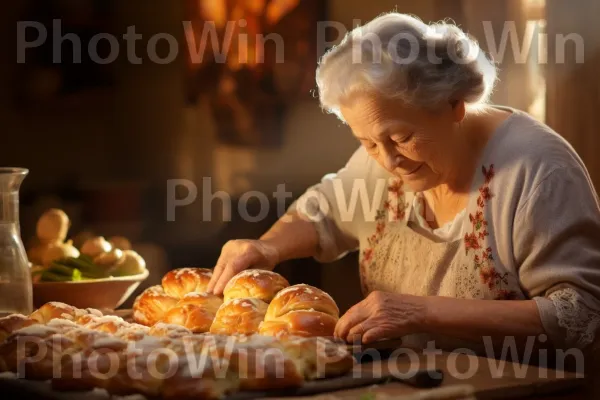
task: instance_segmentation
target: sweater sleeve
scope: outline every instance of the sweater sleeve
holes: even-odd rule
[[[600,210],[594,188],[583,168],[572,167],[554,169],[535,187],[517,210],[513,234],[513,240],[520,281],[527,294],[536,301],[546,333],[556,346],[586,348],[594,342],[600,325]]]
[[[361,199],[369,181],[367,177],[372,161],[362,146],[351,157],[345,166],[336,173],[327,175],[317,184],[311,187],[291,205],[288,211],[295,211],[309,218],[315,226],[319,236],[319,246],[315,259],[321,262],[332,262],[357,249],[359,245],[357,227],[360,223],[360,215],[361,207],[357,207],[355,201]]]

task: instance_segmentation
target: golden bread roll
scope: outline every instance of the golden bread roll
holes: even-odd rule
[[[53,389],[65,391],[82,391],[100,388],[115,396],[138,394],[151,398],[175,399],[184,398],[220,399],[241,390],[265,390],[299,387],[307,380],[344,374],[353,367],[353,359],[344,345],[318,337],[302,338],[297,336],[326,335],[334,326],[339,313],[333,300],[326,294],[305,284],[278,292],[272,302],[278,301],[271,311],[272,320],[267,321],[270,305],[256,298],[235,298],[223,303],[221,298],[210,294],[190,293],[178,298],[170,296],[159,286],[144,292],[147,296],[136,299],[138,310],[146,321],[162,313],[165,320],[176,319],[177,325],[160,322],[150,328],[144,324],[130,323],[117,316],[104,316],[96,310],[82,310],[59,303],[47,304],[32,314],[35,318],[18,315],[0,319],[0,334],[7,336],[0,344],[0,372],[11,371],[30,379],[51,380]],[[190,335],[194,329],[206,330],[211,318],[210,330],[216,332]],[[258,326],[270,336],[256,335]],[[160,300],[153,303],[155,296]]]
[[[104,388],[114,395],[125,396],[137,393],[153,397],[160,395],[160,380],[165,378],[163,374],[167,371],[170,362],[178,361],[169,357],[170,352],[168,349],[170,341],[162,338],[147,336],[142,340],[130,345],[124,350],[116,353],[118,370],[109,374],[107,369],[104,375],[94,376],[98,382],[93,386]],[[83,366],[83,371],[96,367],[92,364],[88,363]]]
[[[281,275],[272,271],[256,269],[249,269],[241,272],[234,276],[227,284],[223,291],[225,301],[236,298],[255,298],[263,301],[269,303],[279,291],[289,286],[289,282]]]
[[[89,314],[96,315],[103,315],[100,311],[93,309],[81,309],[59,302],[50,302],[45,304],[31,314],[29,317],[36,320],[40,323],[44,324],[53,319],[58,318],[76,320],[76,319]]]
[[[319,336],[332,336],[339,317],[339,308],[333,299],[325,292],[315,287],[304,284],[299,284],[281,290],[270,303],[263,322],[259,328],[259,333],[264,335],[283,336],[300,336],[304,337]]]
[[[208,332],[215,316],[215,314],[209,312],[200,306],[189,304],[184,304],[186,305],[175,307],[168,311],[160,322],[168,324],[175,324],[180,325],[188,329],[194,333],[199,333]]]
[[[302,372],[298,370],[296,364],[285,352],[275,348],[250,347],[241,352],[239,348],[235,349],[231,357],[231,365],[237,373],[241,390],[267,390],[291,388],[303,386],[304,380]]]
[[[92,358],[95,363],[99,347],[113,346],[119,342],[119,349],[124,349],[127,345],[127,341],[119,339],[105,332],[95,331],[66,323],[61,325],[53,324],[62,333],[57,333],[43,339],[39,346],[31,356],[30,360],[25,363],[24,369],[27,379],[46,380],[53,377],[61,375],[64,371],[63,364],[69,362],[73,359],[84,357]],[[55,319],[51,322],[59,321]],[[91,348],[95,351],[90,352]]]
[[[262,322],[267,311],[268,305],[261,300],[253,298],[235,298],[224,302],[217,312],[209,332],[216,334],[231,335],[238,334],[249,335],[257,333],[259,325]]]
[[[199,306],[216,315],[216,313],[223,303],[223,299],[220,297],[209,293],[201,292],[192,292],[187,294],[180,299],[176,306],[182,306],[187,304]]]
[[[62,333],[63,335],[72,340],[79,346],[79,350],[81,351],[94,348],[100,344],[109,342],[111,343],[115,341],[122,344],[126,341],[117,338],[105,332],[96,331],[81,327],[79,328],[73,329]]]
[[[72,330],[79,329],[83,327],[78,324],[72,320],[60,318],[55,318],[44,325],[46,326],[55,329],[60,333],[66,333]],[[94,318],[100,318],[99,316]]]
[[[274,320],[269,321],[265,320],[261,324],[258,331],[261,335],[275,336],[279,338],[284,338],[290,336],[312,337],[317,336],[332,337],[338,319],[327,314],[318,311],[302,310],[296,310],[288,313]]]
[[[201,335],[181,340],[159,340],[148,338],[127,347],[120,347],[110,340],[101,345],[113,349],[112,358],[102,353],[91,363],[87,357],[74,357],[75,362],[82,362],[78,366],[68,362],[63,366],[64,376],[52,381],[54,389],[69,390],[97,387],[105,389],[113,395],[125,395],[137,393],[148,396],[159,396],[166,399],[187,398],[217,399],[240,390],[267,390],[297,387],[301,386],[306,378],[332,376],[344,374],[352,368],[353,360],[343,345],[336,345],[330,342],[330,351],[324,350],[320,338],[301,340],[296,338],[286,341],[279,341],[274,338],[255,336],[237,338],[208,335]],[[72,370],[83,371],[78,380],[69,375]],[[111,365],[118,368],[109,374]],[[182,344],[187,341],[189,346]]]
[[[39,324],[39,321],[23,315],[19,314],[14,314],[1,318],[0,319],[0,344],[9,336],[14,332],[22,328],[35,324]]]
[[[161,322],[158,322],[150,328],[148,334],[152,336],[163,337],[167,338],[174,339],[180,338],[192,335],[192,331],[182,326],[175,324],[169,324]]]
[[[310,380],[343,375],[352,369],[356,363],[352,354],[348,349],[345,344],[336,343],[330,340],[320,337],[312,337],[308,338],[300,337],[289,337],[284,340],[276,342],[278,346],[284,350],[296,363],[298,369],[302,371],[305,379]]]
[[[106,333],[82,328],[65,334],[80,345],[79,350],[70,356],[61,360],[61,373],[52,376],[52,389],[60,391],[84,391],[107,386],[113,376],[117,380],[116,374],[126,360],[124,356],[129,345],[127,341],[116,338]]]
[[[10,372],[23,374],[25,372],[24,367],[28,362],[35,362],[36,357],[45,346],[44,342],[48,338],[61,332],[57,329],[40,324],[35,324],[15,331],[10,335],[6,339],[0,346],[0,372]]]
[[[117,316],[108,315],[106,316],[92,318],[89,322],[81,326],[92,330],[113,334],[119,330],[130,325],[122,318]]]
[[[266,321],[274,320],[292,311],[301,310],[305,310],[318,311],[329,315],[335,318],[339,318],[339,308],[331,296],[322,290],[312,286],[304,284],[298,284],[287,288],[279,292],[271,302],[265,318]]]
[[[112,335],[116,338],[124,340],[130,342],[135,342],[141,340],[149,334],[150,328],[139,324],[133,323],[128,323],[128,324],[120,326],[118,328]]]
[[[221,399],[227,395],[236,391],[239,389],[239,378],[236,370],[230,366],[222,367],[221,360],[209,357],[202,359],[198,356],[194,357],[180,357],[177,365],[177,369],[175,373],[160,382],[160,387],[159,391],[162,399],[168,400],[175,399],[203,399],[212,400]]]
[[[206,289],[212,275],[212,271],[208,269],[196,268],[180,268],[169,272],[162,278],[162,284],[146,289],[135,301],[133,307],[134,322],[148,326],[152,326],[159,322],[170,324],[176,324],[181,325],[196,333],[207,332],[211,325],[217,310],[223,302],[221,297],[206,293]]]
[[[151,326],[162,319],[168,311],[176,305],[179,300],[166,294],[161,285],[157,285],[148,288],[135,299],[133,307],[133,320],[137,323],[147,326]]]
[[[177,298],[182,298],[187,294],[193,292],[206,292],[212,275],[212,270],[203,268],[179,268],[169,272],[162,278],[162,287],[167,295]]]
[[[199,333],[208,332],[218,310],[223,303],[221,298],[212,294],[192,292],[187,294],[178,302],[176,306],[167,312],[160,322],[168,324],[175,324],[180,325],[188,329],[194,333]]]

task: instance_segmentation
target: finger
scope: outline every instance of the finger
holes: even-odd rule
[[[212,292],[217,295],[221,295],[223,292],[228,282],[238,273],[242,271],[251,267],[254,263],[253,261],[254,257],[247,255],[242,255],[228,262],[220,276]]]
[[[236,274],[236,272],[232,271],[228,264],[224,269],[219,278],[213,289],[212,293],[216,295],[222,295],[225,288],[227,284]]]
[[[355,326],[364,321],[368,316],[368,312],[362,301],[354,306],[350,309],[342,316],[336,325],[334,332],[336,337],[341,338],[345,340],[348,336],[349,331]]]
[[[342,335],[345,330],[347,323],[347,322],[351,317],[351,315],[357,312],[359,303],[358,303],[348,309],[339,319],[334,329],[334,337],[344,339],[346,338]]]
[[[227,263],[222,255],[218,260],[216,265],[214,269],[210,280],[208,285],[207,286],[207,292],[212,293]]]
[[[366,331],[362,336],[362,343],[366,344],[382,340],[386,338],[386,334],[385,330],[379,327],[373,327],[373,328],[366,330]]]
[[[362,323],[359,323],[356,325],[351,329],[350,330],[345,339],[346,342],[349,343],[361,342],[362,338],[362,336],[365,330],[362,325]]]
[[[375,319],[367,317],[364,321],[362,321],[350,329],[348,333],[347,341],[350,342],[359,339],[369,330],[375,327],[378,323]]]

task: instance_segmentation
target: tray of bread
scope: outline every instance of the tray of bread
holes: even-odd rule
[[[162,284],[148,288],[136,298],[130,314],[106,315],[98,310],[77,308],[63,303],[49,302],[27,316],[15,314],[0,319],[0,372],[14,373],[20,382],[41,381],[49,385],[53,392],[82,392],[100,389],[111,395],[139,394],[151,398],[189,398],[202,399],[251,398],[258,394],[316,392],[321,390],[314,382],[330,382],[321,386],[323,391],[339,386],[352,385],[351,371],[357,364],[348,345],[332,339],[333,331],[339,316],[339,310],[334,300],[325,292],[308,284],[290,285],[284,277],[271,271],[259,270],[244,271],[230,280],[221,297],[205,292],[212,270],[197,268],[181,268],[169,272],[162,278]],[[339,385],[330,385],[336,378]]]

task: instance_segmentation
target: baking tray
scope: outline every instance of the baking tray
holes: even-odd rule
[[[289,397],[313,395],[335,391],[369,386],[391,382],[402,382],[418,388],[433,388],[438,386],[442,383],[443,375],[440,370],[424,370],[417,371],[409,378],[400,380],[390,376],[376,377],[363,372],[361,377],[356,377],[351,373],[345,376],[327,379],[321,379],[308,382],[299,388],[283,390],[242,392],[238,392],[223,400],[246,400],[273,397]],[[108,395],[106,391],[98,389],[82,392],[61,392],[53,390],[49,381],[34,381],[19,379],[13,374],[0,374],[0,391],[3,399],[17,398],[21,399],[60,400],[73,400],[77,399],[96,400],[116,400],[122,397]],[[147,399],[140,395],[126,396],[127,400]]]

